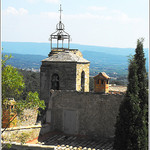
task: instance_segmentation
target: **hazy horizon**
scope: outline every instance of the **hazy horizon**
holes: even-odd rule
[[[116,48],[131,49],[129,48],[134,49],[137,47],[114,47],[110,46],[96,45],[90,45],[86,44],[74,43],[70,43],[70,45],[73,44],[81,45],[90,46],[103,47]],[[29,41],[25,42],[19,41],[0,41],[3,42],[11,42],[16,43],[14,42],[19,43],[45,43],[50,44],[50,42],[33,42]],[[149,47],[144,47],[144,49],[149,49]],[[54,44],[56,44],[55,42]],[[65,42],[64,44],[66,44]]]
[[[70,34],[72,39],[71,43],[78,43],[84,45],[91,45],[96,46],[125,48],[136,47],[137,39],[142,37],[145,38],[144,47],[148,47],[149,39],[148,35],[149,31],[148,23],[149,17],[148,0],[121,0],[123,1],[117,0],[113,1],[99,0],[90,1],[84,0],[80,1],[80,0],[73,1],[63,0],[17,0],[9,1],[11,0],[2,1],[2,41],[23,42],[34,42],[47,43],[49,37],[52,33],[56,31],[56,25],[59,21],[59,15],[60,3],[62,6],[62,15],[61,19],[65,26],[65,31]]]

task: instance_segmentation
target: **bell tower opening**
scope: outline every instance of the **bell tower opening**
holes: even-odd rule
[[[60,13],[60,18],[59,22],[56,26],[56,30],[55,32],[51,34],[49,39],[51,44],[51,50],[55,50],[54,49],[56,50],[61,49],[65,49],[63,48],[68,49],[69,49],[70,45],[70,35],[66,32],[65,31],[65,27],[61,20],[61,13],[63,10],[61,8],[61,4],[60,7],[60,11],[59,9]],[[64,44],[65,43],[67,44]]]
[[[51,89],[55,90],[59,90],[59,78],[58,74],[54,74],[52,75],[51,86],[52,84]]]
[[[85,88],[85,73],[86,72],[82,71],[81,76],[81,91],[84,92]]]
[[[62,9],[60,4],[60,10],[59,8],[60,16],[57,26],[56,24],[56,29],[54,33],[50,34],[50,39],[49,37],[50,43],[50,51],[47,58],[46,58],[42,60],[42,64],[40,68],[40,98],[45,100],[45,103],[48,104],[51,95],[50,93],[50,89],[55,90],[67,90],[76,91],[89,92],[89,69],[90,63],[88,60],[84,59],[82,53],[77,49],[71,49],[70,46],[70,42],[71,36],[66,32],[65,31],[65,27],[62,21]]]

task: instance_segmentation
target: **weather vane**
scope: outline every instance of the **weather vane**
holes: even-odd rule
[[[60,11],[59,9],[60,13],[60,23],[61,21],[61,13],[63,10],[61,8],[61,3],[60,5]]]

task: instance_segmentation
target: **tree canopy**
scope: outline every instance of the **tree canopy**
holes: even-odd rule
[[[119,113],[118,117],[117,117],[115,134],[114,143],[114,149],[117,150],[147,150],[148,148],[148,136],[147,115],[146,115],[148,111],[147,108],[147,104],[148,102],[146,76],[145,61],[143,49],[143,39],[138,39],[137,43],[137,47],[135,51],[136,53],[130,61],[129,67],[128,70],[129,71],[128,76],[128,82],[127,91],[123,101],[120,106]]]
[[[4,67],[3,66],[2,73],[2,97],[3,99],[8,98],[14,98],[14,96],[16,100],[21,94],[22,94],[23,90],[25,87],[24,80],[23,82],[23,77],[17,70],[17,68],[12,67],[14,66],[9,65]]]
[[[139,117],[139,128],[144,129],[141,132],[140,136],[141,148],[141,149],[145,150],[148,149],[148,92],[147,85],[148,79],[145,64],[146,60],[144,56],[143,45],[144,40],[145,39],[141,38],[137,40],[137,47],[135,51],[136,52],[134,56],[137,65],[137,69],[138,85],[139,89],[138,96],[140,100],[140,107],[141,109]]]
[[[139,104],[138,93],[138,89],[137,82],[138,84],[137,75],[137,66],[134,60],[130,60],[129,71],[128,79],[129,81],[126,94],[124,99],[120,106],[119,112],[119,116],[117,118],[115,136],[114,145],[114,149],[117,150],[138,150],[138,132],[137,121],[140,110]]]
[[[5,107],[7,102],[8,100],[9,102],[9,98],[14,98],[16,101],[16,108],[17,114],[21,113],[25,109],[36,109],[38,108],[45,109],[45,105],[44,100],[40,100],[39,97],[38,93],[36,92],[29,91],[25,99],[19,99],[21,98],[20,95],[23,94],[24,91],[22,90],[25,88],[25,84],[23,78],[23,77],[19,71],[17,70],[19,69],[12,67],[14,66],[8,65],[6,67],[6,61],[12,57],[10,56],[7,55],[3,56],[1,61],[2,63],[2,101],[3,107]],[[2,133],[5,131],[4,129]],[[7,128],[6,126],[5,130]]]

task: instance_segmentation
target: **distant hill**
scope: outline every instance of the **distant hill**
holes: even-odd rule
[[[90,62],[90,75],[94,76],[100,72],[104,71],[110,75],[112,76],[116,76],[118,74],[122,75],[126,75],[127,73],[127,68],[128,64],[127,61],[127,57],[123,56],[120,56],[102,53],[103,52],[96,52],[84,51],[83,54],[85,59],[89,60]],[[23,54],[19,54],[11,53],[12,54],[12,58],[9,60],[7,62],[8,66],[10,64],[20,69],[25,69],[35,71],[39,71],[39,69],[41,65],[41,61],[46,58],[46,56],[38,55]],[[3,53],[6,54],[10,55],[10,53]]]
[[[46,56],[38,55],[23,54],[8,53],[4,53],[3,51],[4,56],[5,54],[9,55],[11,54],[12,56],[12,58],[7,61],[7,65],[11,65],[17,68],[22,69],[27,69],[32,70],[30,69],[37,71],[40,69],[41,61],[46,58],[44,57]]]
[[[23,42],[2,42],[2,47],[4,50],[4,52],[9,53],[26,54],[39,55],[48,56],[48,55],[50,51],[50,43],[41,43]],[[117,48],[111,47],[93,46],[85,45],[75,44],[71,43],[70,45],[71,47],[69,48],[79,49],[81,52],[86,51],[103,52],[107,54],[118,55],[127,56],[131,54],[134,54],[135,48]],[[146,58],[148,57],[148,49],[144,49]]]
[[[114,77],[123,76],[127,76],[128,70],[128,56],[135,53],[133,48],[114,48],[108,47],[92,46],[75,44],[71,44],[71,48],[78,48],[82,53],[85,59],[89,60],[91,62],[90,65],[90,75],[93,76],[103,71],[107,73],[110,76],[116,78]],[[4,53],[11,53],[13,56],[13,58],[9,60],[7,64],[10,64],[18,68],[23,69],[28,69],[34,71],[39,71],[39,70],[41,63],[40,61],[47,57],[50,51],[50,44],[48,43],[41,43],[21,42],[2,42],[3,52]],[[148,49],[144,49],[146,58],[147,58],[146,65],[147,70],[148,68]]]

